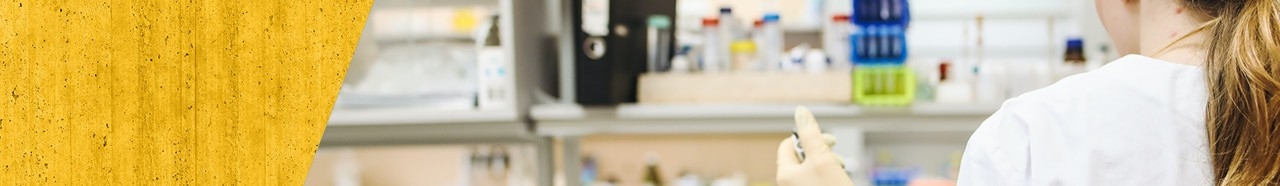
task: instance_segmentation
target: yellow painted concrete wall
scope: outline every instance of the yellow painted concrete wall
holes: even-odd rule
[[[281,1],[245,0],[121,1],[85,1],[0,1],[0,93],[0,185],[65,184],[109,185],[237,184],[260,185],[271,184],[302,185],[372,0],[328,1],[285,0]]]

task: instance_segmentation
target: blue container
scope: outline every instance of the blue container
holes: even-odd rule
[[[864,26],[850,36],[851,50],[851,58],[855,65],[900,65],[905,62],[908,55],[905,36],[905,28],[901,25],[870,25]]]
[[[872,174],[872,178],[873,185],[878,186],[904,186],[908,185],[910,181],[914,178],[918,171],[913,168],[876,168]]]
[[[853,3],[851,19],[854,25],[862,26],[867,25],[908,25],[910,18],[910,13],[908,4],[908,0],[854,0]]]

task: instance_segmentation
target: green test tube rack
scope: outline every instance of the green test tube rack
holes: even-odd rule
[[[915,97],[916,81],[913,71],[908,67],[901,65],[863,65],[855,68],[852,73],[854,85],[853,86],[853,101],[858,104],[870,106],[903,106],[911,104]]]

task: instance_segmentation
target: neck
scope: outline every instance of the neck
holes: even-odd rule
[[[1141,21],[1141,27],[1140,46],[1141,54],[1153,58],[1176,63],[1198,66],[1203,64],[1206,59],[1208,48],[1206,42],[1209,34],[1207,29],[1196,30],[1207,21],[1194,15],[1181,6],[1174,3],[1143,7],[1142,14],[1153,14]]]

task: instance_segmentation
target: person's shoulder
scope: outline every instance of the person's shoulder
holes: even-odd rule
[[[1168,90],[1176,78],[1186,76],[1190,73],[1199,73],[1198,69],[1190,66],[1175,64],[1137,55],[1131,55],[1119,59],[1099,68],[1087,72],[1066,77],[1046,87],[1025,93],[1010,100],[1010,104],[1037,104],[1060,105],[1100,103],[1109,104],[1113,102],[1156,96]]]
[[[1079,118],[1087,115],[1098,116],[1089,110],[1096,110],[1100,108],[1133,107],[1139,109],[1155,104],[1166,104],[1163,97],[1178,88],[1175,81],[1180,77],[1185,78],[1189,72],[1199,73],[1198,70],[1189,66],[1174,64],[1136,55],[1131,55],[1119,59],[1099,68],[1064,78],[1048,86],[1019,95],[1006,101],[1000,110],[1008,110],[1012,116],[1031,116],[1025,119],[1050,119],[1054,121],[1037,121],[1037,123],[1050,122],[1060,122],[1064,119]]]

